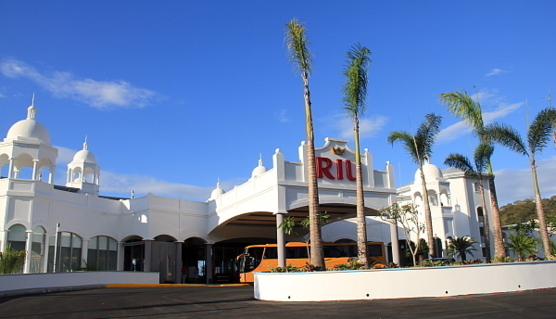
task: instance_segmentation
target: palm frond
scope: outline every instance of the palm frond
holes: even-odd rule
[[[529,153],[526,146],[523,142],[519,133],[519,132],[509,125],[497,123],[493,123],[485,127],[485,135],[490,141],[498,143],[508,148],[512,151],[522,155],[529,156]]]
[[[473,100],[466,91],[462,90],[463,91],[456,91],[452,93],[446,93],[440,94],[439,99],[441,103],[445,104],[447,108],[452,114],[466,122],[473,128],[475,133],[481,137],[481,132],[484,126],[481,107],[479,103]]]
[[[474,156],[475,168],[476,170],[479,174],[486,170],[487,170],[489,163],[494,151],[494,147],[493,146],[489,144],[482,143],[475,149]]]
[[[424,122],[420,124],[415,135],[415,138],[419,154],[423,160],[429,160],[432,154],[432,148],[437,135],[440,130],[440,126],[442,117],[434,114],[435,113],[430,113],[426,115]]]
[[[312,55],[307,46],[308,43],[305,26],[295,18],[285,25],[287,26],[285,40],[287,43],[289,58],[299,72],[307,74],[307,76],[311,73]]]
[[[358,43],[353,46],[347,53],[347,63],[344,69],[343,73],[346,77],[346,82],[343,88],[345,108],[351,118],[357,118],[366,111],[366,105],[365,101],[367,93],[368,73],[368,67],[371,62],[370,57],[371,51]]]
[[[552,130],[554,121],[556,121],[556,109],[549,107],[539,112],[530,126],[528,130],[527,139],[528,139],[529,149],[532,154],[542,151],[542,150],[552,138]]]
[[[475,173],[474,167],[473,167],[471,163],[467,157],[461,154],[457,153],[450,153],[446,159],[445,158],[444,164],[448,166],[457,168],[464,171],[466,173]]]
[[[394,131],[389,134],[387,141],[392,145],[396,142],[401,143],[404,148],[409,155],[416,164],[420,164],[421,163],[419,154],[415,146],[417,144],[414,140],[414,136],[409,133],[405,131]]]

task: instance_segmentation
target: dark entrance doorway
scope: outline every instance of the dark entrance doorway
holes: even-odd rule
[[[214,283],[235,283],[239,282],[239,265],[236,257],[241,254],[246,246],[257,244],[275,244],[277,240],[268,238],[239,238],[219,242],[213,245],[213,258],[214,272],[213,279]]]

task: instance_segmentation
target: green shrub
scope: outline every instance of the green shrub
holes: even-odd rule
[[[280,267],[270,268],[269,271],[275,273],[279,273],[294,272],[298,272],[303,271],[298,268],[291,265],[288,265],[284,267]]]
[[[12,248],[9,242],[5,247],[4,252],[0,252],[0,274],[10,274],[17,273],[21,271],[26,257],[26,250],[21,251],[17,251]]]
[[[346,263],[336,265],[333,270],[354,270],[363,269],[364,265],[365,264],[361,263],[357,260],[353,260],[353,261]]]
[[[513,259],[509,256],[505,256],[507,257],[495,257],[493,260],[494,263],[500,263],[513,262]]]

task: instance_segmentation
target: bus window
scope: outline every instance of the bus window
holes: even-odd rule
[[[368,245],[367,248],[367,255],[373,257],[379,257],[383,255],[382,252],[382,246],[380,245]]]
[[[292,258],[308,258],[308,247],[286,247],[286,257],[287,259]]]
[[[276,259],[278,258],[277,253],[277,248],[275,247],[266,247],[264,254],[264,259]]]

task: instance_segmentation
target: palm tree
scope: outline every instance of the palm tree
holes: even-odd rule
[[[537,240],[532,237],[527,235],[525,232],[517,231],[518,232],[512,233],[508,236],[510,241],[506,245],[509,249],[513,251],[517,256],[518,261],[523,261],[525,255],[535,254],[536,252]]]
[[[450,243],[448,244],[447,251],[448,255],[453,257],[454,256],[459,255],[462,261],[466,261],[466,254],[473,256],[473,251],[477,250],[472,246],[478,243],[474,239],[468,236],[464,236],[462,237],[458,237],[450,239]]]
[[[356,43],[347,54],[348,61],[343,73],[346,77],[346,82],[343,88],[344,95],[345,110],[354,123],[355,143],[356,181],[357,205],[357,236],[358,256],[359,262],[363,263],[365,268],[369,268],[369,263],[367,257],[367,245],[366,220],[364,210],[364,196],[362,176],[359,125],[359,116],[365,113],[366,107],[365,101],[367,92],[367,79],[368,67],[370,62],[370,50]]]
[[[491,258],[490,251],[490,233],[489,220],[486,208],[486,202],[484,184],[485,177],[483,173],[484,172],[491,157],[494,149],[490,144],[480,144],[476,149],[474,153],[474,165],[472,165],[468,158],[463,155],[456,153],[451,153],[444,162],[445,165],[463,170],[467,174],[471,174],[477,177],[482,199],[484,232],[485,240],[486,259],[489,263]]]
[[[424,163],[429,161],[432,154],[432,147],[439,130],[442,117],[431,113],[426,115],[425,120],[418,128],[416,134],[413,135],[405,131],[392,131],[388,137],[388,142],[392,144],[397,141],[402,143],[402,144],[413,160],[419,167],[421,179],[425,214],[425,224],[427,235],[427,240],[432,257],[435,253],[435,244],[433,234],[432,219],[426,183],[423,168]]]
[[[300,73],[303,81],[304,90],[305,113],[306,117],[305,121],[307,144],[307,166],[309,212],[310,228],[309,228],[312,251],[311,256],[311,264],[320,270],[325,268],[319,213],[319,202],[318,185],[316,173],[313,126],[309,82],[309,78],[311,71],[312,54],[307,47],[308,42],[305,27],[294,18],[290,22],[286,24],[286,39],[290,60]]]
[[[485,129],[485,133],[488,138],[504,146],[517,153],[528,157],[531,168],[536,205],[537,215],[539,222],[539,230],[542,239],[545,256],[551,256],[550,245],[550,239],[548,235],[548,230],[538,182],[536,162],[535,158],[537,153],[541,151],[547,145],[551,138],[552,130],[552,124],[556,119],[556,108],[549,107],[538,113],[534,120],[528,128],[527,135],[527,144],[523,141],[519,133],[512,127],[508,125],[495,123],[488,125]]]
[[[482,144],[490,144],[490,141],[485,137],[484,132],[485,125],[484,124],[482,110],[479,102],[474,100],[464,91],[456,91],[452,93],[444,93],[440,95],[440,101],[445,104],[450,112],[457,117],[461,119],[472,127],[474,133],[479,139]],[[495,258],[504,258],[506,255],[503,239],[501,224],[500,214],[495,183],[493,169],[490,159],[488,159],[486,163],[487,172],[489,176],[488,180],[492,219],[495,250]]]

